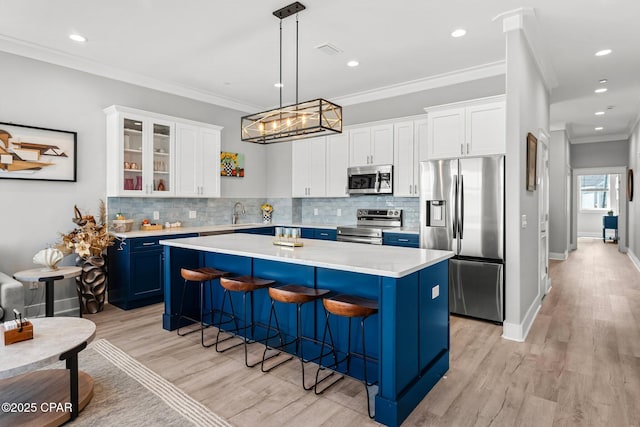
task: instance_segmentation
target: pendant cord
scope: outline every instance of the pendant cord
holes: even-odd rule
[[[282,86],[283,88],[282,79],[282,19],[280,19],[280,35],[279,33],[280,41],[280,60],[279,81],[279,90],[280,104],[280,108],[282,108]]]
[[[296,106],[299,102],[298,93],[298,15],[296,12]]]

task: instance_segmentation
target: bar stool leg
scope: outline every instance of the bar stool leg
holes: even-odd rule
[[[218,330],[216,338],[215,348],[217,352],[222,353],[226,351],[236,347],[242,344],[242,342],[233,345],[222,349],[219,348],[219,344],[235,337],[240,329],[234,307],[232,297],[229,291],[225,289],[223,293],[222,303],[219,318],[218,326]],[[228,332],[232,334],[224,339],[220,339],[220,335],[222,331],[221,326],[223,325],[222,318],[224,314],[225,304],[228,295],[229,299],[229,302],[231,310],[230,320],[226,322],[233,321],[235,325],[235,330],[232,332]]]
[[[322,394],[325,390],[345,377],[341,376],[322,390],[318,392],[318,385],[326,380],[336,374],[336,372],[332,370],[332,372],[320,380],[319,377],[320,371],[330,367],[337,367],[339,363],[337,357],[337,353],[335,349],[335,340],[334,342],[329,322],[329,312],[325,311],[325,323],[321,345],[320,354],[320,358],[316,372],[315,385],[312,387],[316,395]],[[334,359],[333,364],[325,367],[321,364],[324,357],[324,351],[327,333],[328,333],[330,338],[332,349],[331,353]]]
[[[276,367],[292,359],[293,356],[288,357],[265,370],[265,361],[266,361],[282,353],[279,352],[268,357],[267,356],[267,352],[270,350],[275,350],[275,348],[269,345],[269,334],[273,328],[271,326],[272,317],[275,322],[275,327],[277,331],[277,335],[279,339],[279,344],[278,348],[283,350],[285,343],[279,324],[275,307],[275,303],[272,299],[267,329],[267,338],[265,342],[265,346],[261,363],[261,371],[266,373],[270,371]]]

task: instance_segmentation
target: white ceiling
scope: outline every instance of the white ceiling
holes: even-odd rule
[[[558,84],[552,91],[551,121],[554,127],[565,125],[574,142],[627,138],[640,111],[640,24],[640,2],[636,0],[536,0],[525,2],[510,0],[409,0],[393,2],[386,0],[303,0],[307,9],[300,13],[299,100],[321,97],[347,105],[366,99],[373,100],[421,87],[437,86],[443,77],[462,71],[462,79],[492,76],[504,69],[505,46],[501,20],[492,21],[497,15],[521,7],[534,8],[543,45]],[[271,12],[293,2],[289,0],[190,0],[184,3],[173,0],[104,1],[86,0],[0,0],[0,50],[6,51],[251,112],[279,104],[278,90],[272,85],[278,81],[279,21]],[[283,20],[283,62],[283,104],[295,102],[294,48],[295,44],[295,16]],[[331,57],[314,48],[328,42],[342,51]],[[69,41],[68,35],[74,31],[89,38],[86,44]],[[608,78],[606,94],[594,94],[601,78]],[[468,35],[458,39],[450,37],[452,29],[464,27]],[[611,55],[596,58],[593,53],[604,48],[614,49]],[[345,62],[356,58],[361,66],[349,69]],[[603,117],[593,115],[600,110],[607,111]],[[604,131],[594,131],[595,126],[604,126]],[[434,105],[426,98],[423,106]]]

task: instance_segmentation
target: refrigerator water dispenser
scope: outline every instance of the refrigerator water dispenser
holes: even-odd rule
[[[446,216],[446,200],[426,200],[426,227],[446,227],[446,222],[445,220]]]

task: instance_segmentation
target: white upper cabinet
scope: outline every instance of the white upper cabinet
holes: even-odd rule
[[[104,110],[107,117],[107,196],[164,197],[216,197],[220,195],[219,174],[220,132],[222,128],[218,126],[195,122],[155,113],[119,106],[112,106]]]
[[[403,197],[419,197],[419,164],[421,153],[426,151],[426,143],[427,119],[414,120],[394,123],[394,148],[395,152],[394,157],[395,161],[394,166],[394,196]]]
[[[435,159],[498,154],[504,154],[506,139],[505,116],[505,104],[503,96],[499,96],[436,107],[426,109],[428,114],[427,133],[427,150],[426,159],[430,160]]]
[[[138,111],[113,106],[105,110],[107,117],[107,196],[165,197],[174,195],[174,170],[175,142],[174,138],[175,124],[161,118],[147,116]]]
[[[182,197],[220,197],[220,192],[220,130],[187,124],[176,123],[176,195]]]
[[[394,131],[393,124],[384,124],[375,126],[353,129],[349,131],[349,166],[355,166],[372,165],[393,164],[394,148]]]
[[[349,164],[349,136],[348,133],[326,136],[326,197],[348,197],[348,184],[347,171]]]
[[[326,193],[326,137],[319,137],[317,138],[295,141],[292,144],[292,197],[324,197]]]

